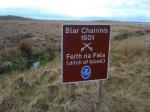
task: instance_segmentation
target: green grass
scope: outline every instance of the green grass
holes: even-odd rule
[[[13,72],[14,71],[23,71],[27,69],[30,69],[31,68],[33,63],[36,62],[40,62],[40,65],[43,65],[51,61],[55,58],[55,51],[51,50],[47,53],[49,53],[48,55],[50,56],[46,57],[45,58],[46,50],[48,49],[44,48],[46,49],[41,49],[40,52],[36,53],[33,53],[31,57],[32,58],[29,58],[23,55],[22,52],[21,53],[18,49],[11,55],[9,55],[9,58],[8,56],[6,60],[8,61],[3,61],[3,63],[8,62],[11,64],[8,64],[0,66],[0,74],[4,74]]]

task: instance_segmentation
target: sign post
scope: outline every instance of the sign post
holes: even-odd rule
[[[103,79],[107,79],[108,75],[107,76],[108,70],[108,60],[109,56],[110,36],[110,25],[96,25],[98,24],[93,25],[89,25],[85,24],[81,25],[77,24],[66,24],[62,25],[62,58],[62,82],[65,83],[75,82],[82,81],[96,80]]]
[[[97,96],[101,98],[103,95],[103,82],[101,81],[97,81]]]

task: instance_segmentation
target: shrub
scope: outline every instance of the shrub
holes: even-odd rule
[[[149,47],[150,45],[148,41],[146,41],[136,38],[138,39],[127,39],[121,42],[117,42],[113,44],[112,48],[112,52],[120,54],[120,55],[132,57],[135,56],[148,55],[150,52],[150,47]]]
[[[136,31],[123,31],[119,33],[119,34],[114,37],[114,40],[123,40],[127,39],[131,37],[138,37],[143,35],[150,32],[148,31],[150,30],[144,30],[146,31],[142,30],[138,30]]]
[[[31,43],[27,40],[23,39],[25,40],[21,40],[19,43],[19,48],[23,54],[25,56],[29,58],[31,58],[32,54],[32,48]]]

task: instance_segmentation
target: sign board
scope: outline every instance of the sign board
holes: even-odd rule
[[[62,49],[61,47],[62,53],[62,77],[63,83],[73,82],[82,81],[92,80],[105,79],[107,78],[108,68],[109,47],[110,43],[110,25],[89,25],[69,24],[66,24],[62,25]]]

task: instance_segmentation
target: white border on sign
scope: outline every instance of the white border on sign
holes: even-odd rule
[[[64,84],[70,84],[68,83],[72,84],[71,83],[86,82],[94,82],[100,80],[107,80],[108,78],[108,73],[110,58],[110,49],[112,40],[111,37],[111,30],[112,32],[111,28],[111,24],[103,24],[93,23],[89,23],[85,24],[87,23],[83,24],[85,23],[80,24],[79,22],[76,23],[72,22],[74,23],[70,22],[64,22],[61,26],[61,82]],[[107,77],[104,79],[99,79],[87,80],[81,81],[67,82],[63,82],[63,77],[64,79],[63,74],[63,53],[64,55],[63,46],[63,26],[66,25],[97,25],[101,26],[102,25],[106,25],[110,26],[109,41],[108,56],[107,71]],[[86,20],[85,22],[87,22]]]

